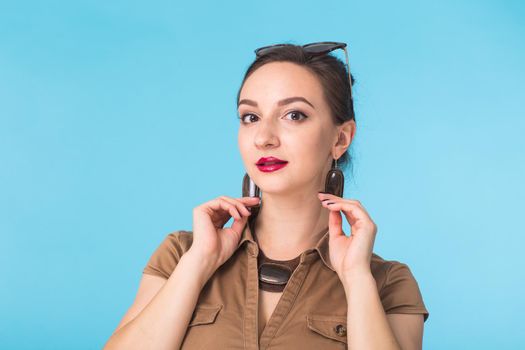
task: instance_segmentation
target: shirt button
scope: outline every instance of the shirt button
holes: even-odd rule
[[[345,336],[346,334],[346,327],[344,325],[340,324],[338,324],[334,329],[337,335],[341,336]]]

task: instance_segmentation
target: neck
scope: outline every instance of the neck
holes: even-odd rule
[[[317,188],[309,191],[303,190],[293,195],[287,194],[263,193],[262,198],[263,203],[255,222],[255,231],[259,245],[264,254],[271,259],[280,260],[289,260],[295,258],[304,251],[315,246],[324,233],[322,230],[328,226],[328,218],[329,210],[323,207],[317,195]]]

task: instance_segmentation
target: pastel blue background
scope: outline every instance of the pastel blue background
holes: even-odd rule
[[[0,261],[0,348],[5,349],[101,349],[134,299],[143,268],[152,252],[169,232],[191,228],[193,207],[220,195],[240,197],[244,168],[238,151],[235,95],[256,47],[285,41],[300,44],[323,40],[347,42],[355,86],[358,131],[354,143],[355,179],[348,179],[344,196],[361,200],[379,228],[374,251],[382,257],[407,263],[418,281],[430,316],[425,324],[424,349],[515,349],[525,345],[523,260],[524,156],[525,7],[521,1],[309,1],[219,2],[127,1],[0,1]]]

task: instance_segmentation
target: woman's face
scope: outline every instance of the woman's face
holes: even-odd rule
[[[338,137],[338,130],[331,118],[329,109],[324,99],[321,85],[317,78],[305,68],[290,62],[272,62],[259,67],[245,82],[240,93],[238,112],[240,123],[238,135],[238,141],[241,154],[247,173],[263,192],[284,194],[307,190],[317,191],[324,188],[324,178],[331,166],[332,156],[340,157],[342,153],[333,154],[333,147]],[[288,162],[285,167],[270,172],[263,171],[255,164],[263,157],[273,156]],[[282,105],[278,102],[293,97],[305,98],[309,103],[297,100]]]

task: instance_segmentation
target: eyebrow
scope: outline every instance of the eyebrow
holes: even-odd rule
[[[300,101],[307,103],[309,105],[314,109],[316,109],[315,108],[312,103],[309,102],[306,98],[299,96],[293,96],[295,97],[291,97],[280,100],[277,104],[278,106],[282,106],[293,102]],[[241,104],[245,104],[256,107],[258,106],[257,102],[249,99],[243,99],[239,101],[238,106],[238,108]]]

